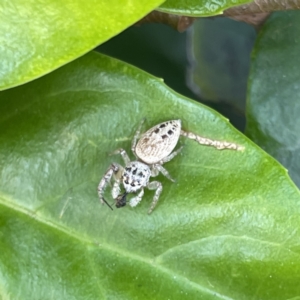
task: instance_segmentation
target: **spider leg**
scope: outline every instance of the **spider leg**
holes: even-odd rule
[[[103,204],[105,203],[106,204],[113,210],[112,208],[104,198],[104,192],[108,184],[111,180],[112,176],[114,175],[115,178],[119,178],[123,169],[123,167],[118,164],[114,163],[112,163],[105,173],[103,177],[100,181],[98,187],[98,195],[101,203]]]
[[[194,140],[199,143],[199,144],[204,145],[212,146],[220,150],[225,149],[240,150],[244,150],[244,147],[237,144],[224,141],[213,140],[208,138],[202,137],[191,132],[188,132],[181,130],[181,135],[193,140]]]
[[[177,150],[173,152],[169,155],[162,159],[159,163],[159,164],[163,164],[170,161],[171,160],[177,155],[181,152],[184,146],[181,146],[181,147],[177,149]]]
[[[120,187],[121,181],[120,179],[115,178],[115,181],[112,188],[112,198],[115,199],[118,197],[121,191]]]
[[[137,143],[137,139],[139,138],[140,134],[141,128],[145,120],[145,118],[143,118],[140,123],[134,136],[132,142],[131,149],[133,153],[135,156],[136,158],[137,156],[135,152],[136,145]]]
[[[173,182],[175,182],[175,180],[171,177],[169,173],[162,165],[163,164],[166,162],[170,161],[172,159],[182,151],[183,147],[182,145],[181,147],[169,155],[164,158],[156,164],[152,166],[151,171],[152,178],[153,177],[157,176],[159,173],[160,172],[166,177]]]
[[[128,155],[124,149],[122,148],[120,148],[111,153],[109,154],[112,155],[121,154],[122,157],[125,164],[126,165],[130,163],[130,159]]]
[[[155,169],[156,170],[158,170],[160,172],[166,177],[173,182],[175,182],[175,180],[171,177],[169,173],[163,166],[159,164],[154,164],[156,165],[153,165],[154,172],[152,172],[156,175]]]
[[[138,195],[131,199],[130,200],[129,205],[132,207],[134,207],[138,205],[142,199],[142,198],[144,194],[144,189],[141,189],[141,190]]]
[[[151,213],[155,207],[158,201],[158,200],[163,188],[161,183],[157,181],[153,181],[147,185],[147,188],[150,190],[156,190],[150,209],[148,210],[148,214],[152,214]]]

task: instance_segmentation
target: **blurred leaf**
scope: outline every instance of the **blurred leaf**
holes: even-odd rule
[[[1,33],[0,40],[0,90],[25,83],[43,75],[80,56],[119,33],[126,28],[134,23],[163,2],[162,0],[154,0],[130,1],[126,0],[98,1],[64,0],[66,1],[52,0],[37,1],[33,0],[24,1],[20,0],[0,1],[0,29]]]
[[[151,23],[153,24],[144,24],[141,26],[132,26],[117,36],[99,46],[96,50],[104,54],[114,57],[131,64],[156,76],[164,79],[166,84],[181,94],[190,97],[195,96],[186,85],[186,70],[188,63],[186,49],[186,41],[187,37],[186,32],[180,33],[165,25]]]
[[[262,28],[253,52],[251,72],[249,82],[247,115],[248,122],[246,131],[248,136],[283,164],[288,170],[296,184],[300,187],[300,137],[299,133],[300,123],[300,102],[299,98],[300,82],[300,59],[299,55],[300,47],[299,33],[300,27],[300,11],[293,12],[284,12],[274,13]]]
[[[249,25],[234,21],[228,18],[223,18],[207,19],[203,18],[194,23],[190,41],[190,54],[192,67],[190,70],[190,86],[201,98],[208,101],[221,102],[226,102],[244,114],[245,106],[247,80],[249,71],[250,55],[256,34],[253,28]]]
[[[200,16],[211,16],[221,14],[224,10],[233,6],[241,5],[242,4],[252,2],[248,0],[224,0],[220,1],[204,0],[167,0],[157,9],[159,10],[168,13],[182,15],[195,17]]]
[[[0,298],[23,299],[203,299],[288,299],[300,293],[299,239],[300,211],[299,193],[279,164],[240,134],[219,114],[170,90],[162,81],[119,61],[95,53],[91,53],[40,79],[23,86],[0,93],[1,121],[0,150],[1,175],[0,188],[0,250]],[[152,215],[146,215],[154,192],[147,190],[141,204],[135,208],[126,207],[112,211],[99,204],[96,188],[105,171],[112,161],[121,162],[120,156],[112,157],[107,154],[121,146],[129,152],[131,140],[142,117],[147,117],[146,128],[168,119],[181,118],[185,129],[216,139],[233,141],[246,147],[245,152],[223,151],[199,145],[190,140],[180,140],[186,146],[181,154],[165,165],[177,182],[173,184],[162,176],[158,176],[164,187],[160,200]],[[107,190],[107,198],[112,200]]]

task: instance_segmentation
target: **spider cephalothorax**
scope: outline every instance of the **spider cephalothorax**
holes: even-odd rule
[[[136,158],[136,161],[131,161],[125,150],[121,149],[116,150],[113,154],[121,154],[125,164],[125,168],[116,163],[112,163],[101,180],[98,186],[98,192],[101,203],[108,204],[104,197],[104,191],[107,185],[113,176],[115,181],[112,190],[112,196],[116,202],[116,207],[122,207],[126,205],[126,196],[131,193],[135,193],[139,191],[139,193],[129,201],[130,206],[134,207],[141,201],[144,194],[144,188],[156,191],[150,208],[148,212],[150,214],[156,205],[162,190],[162,184],[158,181],[154,181],[150,182],[150,178],[157,176],[160,172],[170,180],[174,181],[167,171],[162,165],[176,156],[182,149],[182,147],[172,152],[176,146],[180,135],[187,137],[196,141],[200,144],[212,146],[218,149],[226,149],[241,150],[244,148],[236,144],[222,141],[213,140],[199,136],[191,132],[186,132],[181,129],[181,120],[171,120],[159,124],[146,131],[137,142],[143,122],[140,125],[133,139],[131,149]],[[125,193],[121,194],[120,184],[124,185]]]
[[[149,166],[143,163],[137,161],[133,161],[128,164],[124,169],[122,177],[123,185],[127,193],[137,192],[137,191],[143,187],[147,186],[148,183],[151,175],[151,171]]]

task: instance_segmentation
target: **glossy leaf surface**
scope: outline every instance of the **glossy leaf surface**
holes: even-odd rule
[[[224,10],[228,8],[250,2],[252,2],[247,0],[220,0],[216,1],[208,0],[168,0],[162,4],[158,9],[164,12],[168,13],[194,17],[201,16],[211,16],[221,14]]]
[[[25,83],[49,72],[84,54],[109,39],[136,22],[163,2],[162,0],[141,0],[136,1],[122,0],[99,1],[63,0],[45,0],[41,1],[29,0],[11,0],[9,1],[0,1],[0,10],[1,14],[0,23],[0,90]]]
[[[248,120],[247,129],[247,135],[278,160],[288,169],[291,176],[295,183],[300,187],[300,137],[299,133],[300,123],[300,103],[299,99],[300,81],[300,56],[299,58],[300,44],[298,34],[300,27],[300,13],[296,11],[294,12],[287,12],[275,13],[266,23],[262,29],[252,55],[252,67],[249,82],[247,116]]]
[[[222,117],[210,109],[177,94],[164,85],[162,81],[119,61],[95,53],[91,53],[36,81],[1,93],[0,176],[0,298],[23,299],[240,299],[290,299],[299,294],[300,267],[299,252],[300,194],[288,177],[285,171],[277,162],[240,134]],[[179,140],[186,145],[181,154],[164,166],[177,181],[173,183],[161,176],[157,177],[164,187],[159,203],[151,215],[146,215],[154,192],[147,190],[140,205],[134,209],[128,206],[111,211],[108,206],[100,206],[96,190],[98,183],[112,161],[123,163],[120,157],[109,156],[110,152],[121,147],[130,153],[131,140],[142,117],[147,117],[146,128],[168,119],[179,118],[183,121],[183,128],[211,138],[239,143],[245,147],[245,152],[223,151],[199,145],[190,140]],[[107,199],[112,202],[108,188]]]

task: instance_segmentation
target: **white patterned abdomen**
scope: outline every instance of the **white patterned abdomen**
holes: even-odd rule
[[[143,134],[137,144],[135,150],[135,152],[139,159],[148,164],[154,164],[160,161],[171,153],[177,144],[180,135],[181,129],[181,120],[171,120],[159,124],[153,127]]]

